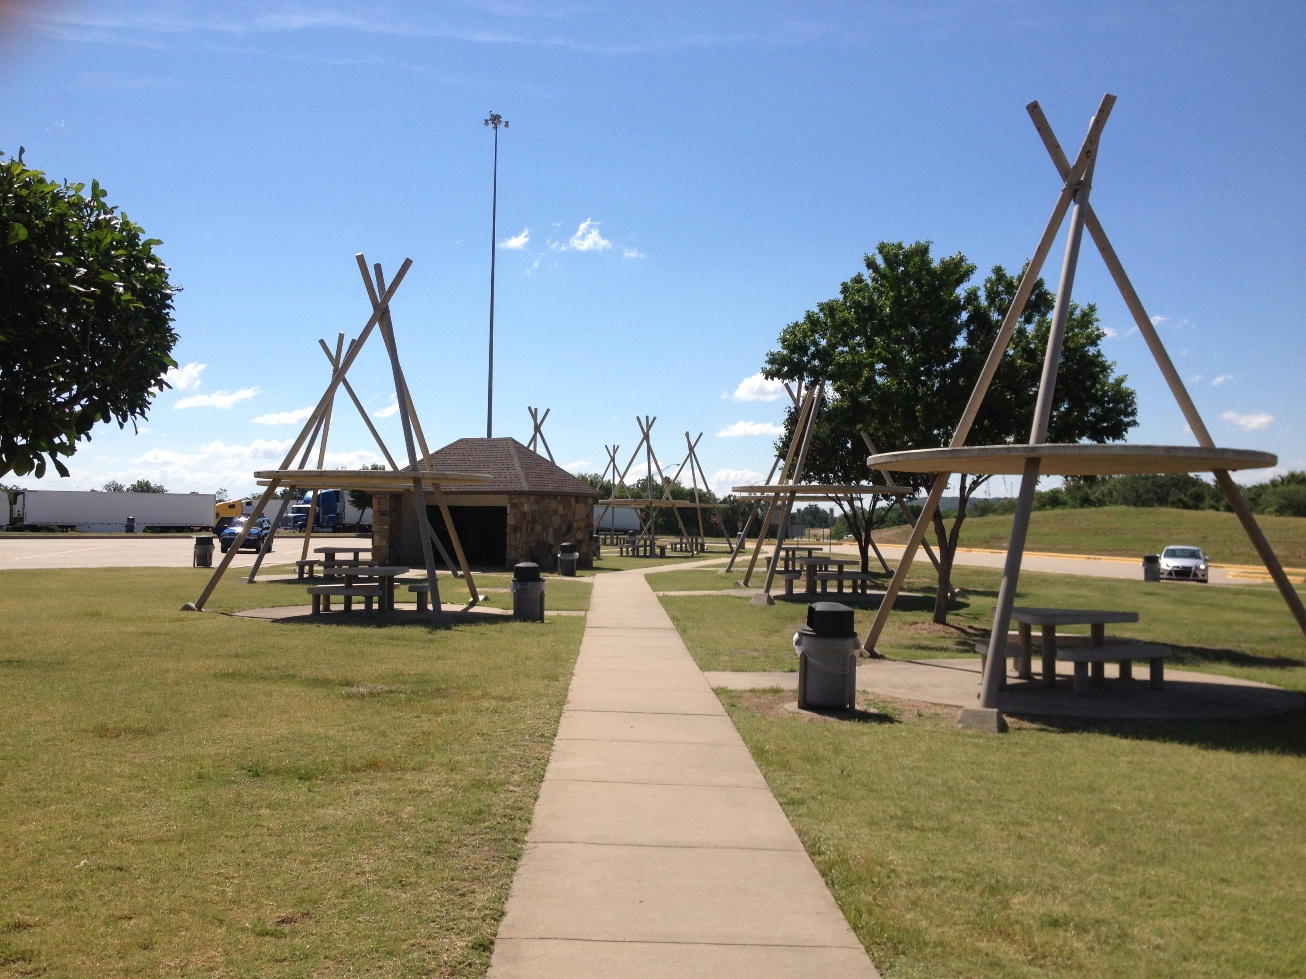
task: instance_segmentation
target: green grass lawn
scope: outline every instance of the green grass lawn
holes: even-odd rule
[[[223,581],[204,615],[177,611],[201,590],[207,570],[0,571],[0,684],[6,695],[0,733],[0,975],[458,976],[483,974],[556,728],[585,620],[553,618],[544,624],[504,622],[449,628],[274,624],[218,614],[238,607],[303,603],[303,587]]]
[[[1201,547],[1215,563],[1260,565],[1259,559],[1236,516],[1231,513],[1154,508],[1113,507],[1092,509],[1042,510],[1032,514],[1027,550],[1060,553],[1084,553],[1138,558],[1144,553],[1157,553],[1168,544],[1190,544]],[[1286,567],[1306,568],[1306,518],[1257,516],[1257,522]],[[968,517],[962,526],[961,543],[963,547],[1006,549],[1013,517],[1009,516]],[[899,543],[906,541],[909,529],[902,527],[876,534],[876,541]]]
[[[1306,946],[1298,923],[1306,917],[1306,885],[1299,870],[1306,851],[1306,822],[1299,811],[1306,788],[1306,709],[1259,720],[1126,725],[1097,722],[1014,723],[1012,733],[1000,737],[960,731],[954,710],[921,704],[871,703],[861,723],[816,719],[783,709],[793,693],[718,691],[738,728],[857,934],[885,977],[1296,976],[1306,974]],[[1217,588],[1026,573],[1022,575],[1021,602],[1137,609],[1141,620],[1130,632],[1178,646],[1175,666],[1241,676],[1306,692],[1306,645],[1276,591],[1265,587]],[[661,598],[702,668],[728,670],[795,669],[790,637],[805,616],[805,603],[757,607],[726,596]],[[891,615],[881,646],[891,658],[972,655],[972,641],[989,630],[998,575],[985,569],[958,568],[955,582],[964,589],[945,627],[931,623],[932,597]],[[856,612],[861,635],[874,615],[873,601]],[[908,587],[929,594],[929,578],[912,576]]]

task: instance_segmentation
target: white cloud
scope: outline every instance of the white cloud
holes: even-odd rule
[[[602,237],[599,228],[599,223],[588,218],[580,224],[576,234],[575,232],[564,246],[552,242],[550,247],[556,250],[584,252],[609,250],[613,247],[610,241]]]
[[[200,387],[200,375],[207,365],[195,362],[191,362],[183,366],[170,368],[165,374],[164,380],[174,389],[182,390]]]
[[[714,472],[709,478],[709,485],[713,492],[719,495],[729,494],[735,485],[759,485],[765,481],[765,474],[747,469],[721,469]]]
[[[780,426],[767,422],[758,422],[738,421],[717,432],[717,437],[721,438],[745,436],[780,435],[785,430]]]
[[[1222,420],[1245,431],[1261,431],[1266,430],[1272,426],[1275,420],[1273,416],[1264,412],[1257,412],[1246,414],[1229,411],[1221,415]]]
[[[1106,338],[1114,338],[1119,336],[1119,331],[1111,327],[1101,327],[1103,333]]]
[[[392,394],[388,405],[372,413],[374,418],[387,418],[392,417],[398,414],[399,408],[396,395]]]
[[[1223,374],[1217,376],[1211,380],[1211,386],[1215,387],[1220,386],[1235,378],[1233,374]]]
[[[184,409],[196,407],[213,407],[221,409],[227,409],[242,401],[255,397],[261,390],[257,387],[249,387],[234,392],[220,391],[205,395],[194,395],[181,399],[173,406],[177,409]]]
[[[1196,375],[1191,375],[1188,379],[1189,384],[1194,385],[1198,384],[1204,381],[1204,375],[1200,374],[1194,374]]]
[[[311,416],[314,410],[311,406],[290,411],[269,413],[255,417],[250,421],[255,424],[278,425],[296,424],[304,421]]]
[[[768,380],[759,372],[741,381],[733,395],[734,399],[740,401],[774,401],[784,394],[784,387],[782,382],[778,380]]]
[[[590,463],[586,460],[578,460],[572,462],[564,463],[561,468],[573,473],[581,473],[589,471],[590,467]]]
[[[499,248],[507,250],[520,250],[524,249],[530,240],[528,227],[519,234],[499,243]]]
[[[623,258],[630,259],[646,258],[646,254],[635,248],[631,248],[623,246],[622,251]]]

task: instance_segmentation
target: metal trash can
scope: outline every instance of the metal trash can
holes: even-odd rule
[[[570,542],[565,542],[560,545],[559,553],[557,557],[557,569],[560,576],[575,577],[579,558],[579,549],[577,544]]]
[[[593,556],[596,559],[600,558],[601,554],[601,539],[599,534],[595,533],[592,538]]]
[[[523,562],[514,566],[510,589],[513,596],[513,618],[521,621],[544,621],[544,605],[545,585],[538,565],[532,562]]]
[[[195,537],[194,546],[194,567],[207,568],[212,567],[212,562],[214,547],[214,542],[212,536],[204,535]]]
[[[793,644],[799,659],[799,680],[798,703],[799,709],[855,709],[856,669],[860,645],[854,630],[854,610],[840,603],[818,602],[809,606],[806,626],[800,627],[793,637]]]
[[[1144,582],[1159,582],[1161,579],[1160,556],[1156,554],[1148,554],[1143,556],[1142,560],[1143,578]]]
[[[125,523],[125,533],[130,534],[135,533],[136,523],[136,518],[133,516],[128,516]]]

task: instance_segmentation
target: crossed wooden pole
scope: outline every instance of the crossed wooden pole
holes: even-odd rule
[[[543,425],[552,409],[545,409],[542,414],[535,408],[528,405],[528,411],[532,419],[533,427],[533,433],[528,444],[528,449],[547,456],[550,462],[556,462],[542,430]],[[539,450],[539,446],[543,447],[543,454]]]
[[[1058,199],[948,448],[870,456],[869,466],[935,473],[934,481],[892,581],[863,646],[872,653],[952,472],[1003,472],[1016,461],[1022,460],[1020,489],[992,627],[979,700],[980,709],[995,710],[1006,660],[1005,649],[1036,485],[1040,472],[1074,475],[1083,472],[1150,471],[1212,471],[1302,631],[1306,635],[1306,610],[1229,473],[1231,469],[1274,464],[1272,455],[1216,448],[1088,200],[1101,133],[1116,99],[1108,93],[1101,102],[1073,164],[1067,159],[1036,101],[1026,108],[1063,181]],[[1083,230],[1088,230],[1201,448],[1195,451],[1168,447],[1090,446],[1047,446],[1046,439]],[[1071,221],[1028,445],[1022,450],[1020,446],[971,447],[967,456],[965,441],[1056,236],[1069,210]],[[947,470],[947,461],[964,459],[971,468]]]
[[[486,480],[484,474],[431,472],[427,462],[430,455],[399,359],[389,305],[412,264],[407,258],[388,286],[379,263],[370,270],[361,252],[355,256],[373,310],[358,337],[344,349],[343,334],[339,336],[334,355],[324,342],[319,340],[333,368],[331,381],[277,470],[255,474],[267,487],[196,601],[182,607],[189,611],[201,611],[253,527],[281,486],[294,486],[298,480],[320,490],[324,479],[346,479],[350,474],[324,471],[326,440],[336,393],[344,385],[393,470],[390,474],[368,474],[366,481],[375,486],[404,486],[404,495],[413,508],[418,527],[429,594],[435,618],[442,618],[433,547],[438,548],[448,567],[455,567],[428,521],[426,503],[428,489],[446,524],[458,568],[466,582],[473,602],[480,601],[441,488],[441,483],[470,483]],[[401,473],[352,388],[345,378],[373,330],[379,327],[390,363],[408,461],[408,470]],[[249,578],[252,583],[273,535],[267,535]],[[317,470],[304,468],[315,442],[319,449]],[[290,501],[283,501],[273,529],[274,533]],[[303,454],[296,469],[291,467],[302,449]]]

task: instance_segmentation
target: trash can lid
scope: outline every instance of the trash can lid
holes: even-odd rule
[[[1159,563],[1160,557],[1158,554],[1145,554],[1142,559],[1144,563],[1150,564],[1153,563]]]
[[[531,562],[523,562],[515,565],[513,571],[513,577],[515,581],[541,581],[542,579],[538,564]]]
[[[580,552],[577,544],[573,542],[564,542],[560,544],[560,553],[565,554],[577,554]]]
[[[818,602],[808,605],[807,625],[816,636],[832,638],[846,638],[855,636],[854,609],[840,603],[828,602]]]

